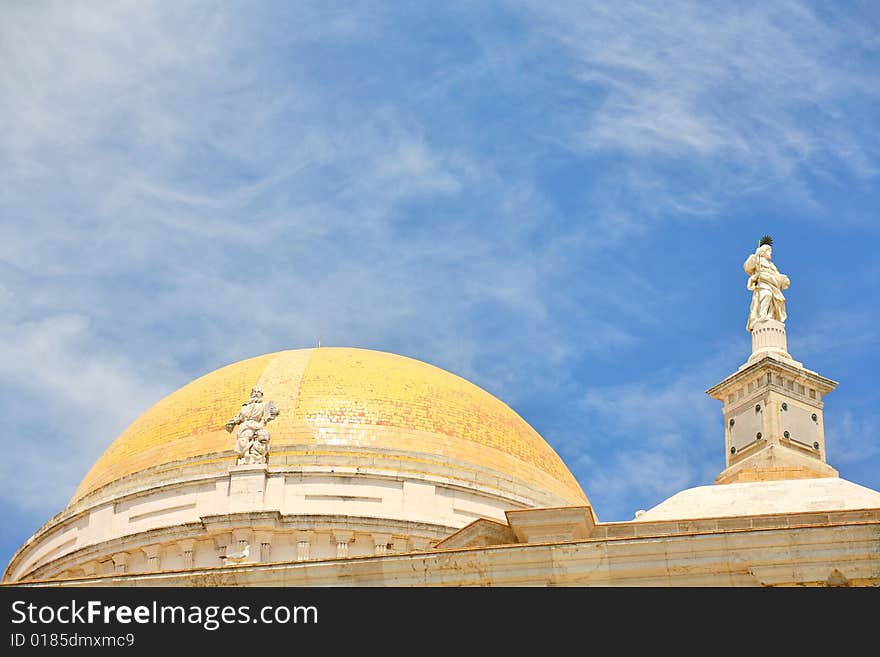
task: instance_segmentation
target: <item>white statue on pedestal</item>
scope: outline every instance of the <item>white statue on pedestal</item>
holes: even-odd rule
[[[772,237],[764,236],[760,241],[758,249],[748,257],[743,266],[746,273],[750,275],[747,286],[753,293],[747,325],[747,330],[751,332],[758,320],[770,319],[785,322],[787,317],[785,305],[785,298],[781,291],[791,286],[788,276],[780,273],[771,259],[772,255]]]
[[[239,456],[236,464],[241,465],[266,464],[268,455],[270,435],[265,425],[278,416],[279,411],[273,401],[263,401],[263,391],[258,387],[254,387],[251,392],[250,401],[243,404],[239,413],[226,424],[226,431],[231,432],[236,425],[240,425],[235,451]]]

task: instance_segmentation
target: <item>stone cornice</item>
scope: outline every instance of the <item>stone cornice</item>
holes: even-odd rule
[[[795,380],[810,381],[823,395],[834,390],[838,386],[837,382],[822,376],[813,371],[790,364],[781,359],[770,356],[766,356],[761,359],[728,376],[722,381],[706,391],[709,396],[724,401],[723,394],[728,388],[735,387],[751,380],[760,372],[767,369],[784,373]]]

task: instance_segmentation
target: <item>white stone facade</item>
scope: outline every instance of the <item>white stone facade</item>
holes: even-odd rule
[[[144,487],[131,480],[117,495],[87,497],[51,520],[14,556],[3,579],[13,580],[174,570],[222,565],[218,555],[251,545],[250,562],[313,560],[381,554],[425,549],[478,517],[503,519],[505,510],[535,506],[534,500],[511,491],[501,492],[487,472],[485,486],[478,480],[466,483],[451,478],[456,468],[451,467],[445,478],[364,471],[360,468],[334,467],[309,471],[279,470],[258,466],[235,466],[217,474],[185,477],[159,486],[147,479]]]

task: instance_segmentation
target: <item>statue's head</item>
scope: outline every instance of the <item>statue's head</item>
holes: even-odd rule
[[[757,253],[758,255],[767,259],[771,259],[772,255],[772,246],[768,244],[763,244],[758,248]]]
[[[263,398],[263,393],[261,387],[253,387],[251,391],[251,399],[258,401]]]

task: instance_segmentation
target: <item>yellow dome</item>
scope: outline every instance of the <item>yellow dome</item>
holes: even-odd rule
[[[274,400],[281,414],[267,426],[271,434],[269,468],[296,455],[331,454],[334,448],[368,457],[381,452],[383,460],[393,459],[402,471],[418,470],[420,460],[461,462],[518,481],[570,504],[586,504],[586,496],[560,458],[532,427],[501,401],[466,380],[424,362],[388,353],[352,348],[323,348],[282,351],[241,361],[209,373],[164,398],[133,423],[108,448],[83,479],[70,504],[126,476],[147,470],[154,472],[204,464],[230,463],[235,439],[223,426],[248,399],[251,387],[261,386],[266,400]]]

